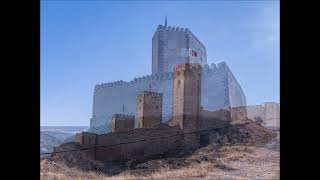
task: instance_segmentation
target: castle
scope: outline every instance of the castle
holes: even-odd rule
[[[141,114],[146,113],[152,113],[161,114],[160,121],[167,122],[176,116],[173,113],[175,99],[173,97],[173,88],[174,66],[186,63],[198,63],[201,67],[201,93],[201,97],[198,103],[204,109],[212,111],[233,107],[246,106],[246,97],[241,87],[225,62],[208,65],[207,63],[206,48],[188,28],[183,28],[171,26],[167,26],[167,20],[164,25],[159,25],[152,39],[152,74],[141,77],[137,77],[128,82],[124,81],[119,81],[101,84],[97,84],[94,89],[93,102],[93,109],[92,116],[90,120],[90,127],[89,132],[99,134],[103,134],[111,131],[111,126],[112,116],[117,113],[123,113],[137,117],[142,115],[137,114],[137,107],[136,98],[142,91],[151,91],[161,93],[161,109],[158,109],[157,112],[141,112]],[[138,127],[139,123],[144,123],[142,118],[136,122],[134,126]]]
[[[235,131],[229,125],[240,120],[244,123],[247,119],[246,106],[223,109],[215,111],[204,110],[200,105],[201,101],[202,76],[203,70],[201,65],[197,63],[185,63],[174,66],[172,90],[173,97],[172,104],[172,116],[170,122],[162,123],[162,102],[163,94],[151,91],[142,91],[136,98],[136,111],[137,117],[124,114],[114,114],[112,117],[112,132],[100,134],[87,132],[77,133],[75,142],[67,143],[55,148],[53,153],[70,149],[74,150],[81,149],[89,159],[105,162],[125,162],[133,159],[138,161],[161,156],[183,150],[194,150],[203,145],[216,141],[217,138],[225,136],[226,132]],[[237,134],[237,138],[245,138],[248,133],[242,132]]]

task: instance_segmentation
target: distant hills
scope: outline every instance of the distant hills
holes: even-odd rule
[[[53,151],[53,147],[57,146],[67,141],[72,141],[74,137],[73,137],[76,133],[84,131],[87,131],[89,127],[87,126],[43,126],[41,127],[40,128],[40,153],[46,153],[51,152]]]

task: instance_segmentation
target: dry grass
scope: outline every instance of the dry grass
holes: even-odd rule
[[[279,163],[280,156],[278,151],[271,150],[264,147],[258,147],[242,145],[233,145],[229,146],[225,146],[219,149],[213,146],[203,147],[190,156],[185,158],[171,158],[159,160],[153,160],[140,164],[136,168],[126,170],[117,175],[111,176],[102,173],[90,171],[85,172],[75,168],[70,168],[62,164],[51,162],[45,160],[41,161],[41,179],[48,180],[55,180],[74,179],[78,180],[91,179],[112,179],[116,180],[121,179],[174,179],[279,179],[279,174],[280,170]]]
[[[51,160],[41,160],[41,179],[46,180],[57,180],[74,179],[78,180],[91,179],[112,179],[116,180],[121,179],[173,179],[271,179],[279,179],[280,169],[279,162],[280,158],[279,147],[279,135],[275,141],[265,144],[265,142],[270,140],[271,135],[266,129],[252,125],[248,125],[244,128],[234,128],[231,134],[235,136],[236,143],[230,143],[227,141],[222,144],[217,143],[213,143],[196,151],[191,156],[164,158],[165,159],[152,160],[134,165],[129,169],[120,168],[120,174],[112,175],[96,171],[85,171],[91,169],[102,170],[99,168],[103,165],[85,158],[83,154],[79,153],[72,156],[67,156],[63,157],[57,156]],[[249,137],[244,136],[248,141],[241,142],[238,138],[247,133],[251,134]],[[103,167],[103,169],[113,173],[118,172],[113,169]],[[69,166],[74,164],[78,166]],[[62,159],[64,161],[56,161]],[[82,167],[81,170],[77,168]]]

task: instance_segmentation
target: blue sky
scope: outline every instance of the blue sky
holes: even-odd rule
[[[202,2],[162,1],[157,2],[139,1],[134,2],[130,1],[96,1],[92,2],[78,1],[41,1],[41,81],[41,126],[89,125],[89,121],[92,111],[92,98],[95,84],[119,80],[129,81],[135,77],[151,73],[151,40],[158,24],[164,24],[165,15],[168,15],[168,25],[187,27],[203,42],[207,49],[207,57],[208,63],[226,61],[230,68],[245,92],[247,99],[247,104],[259,104],[266,101],[274,101],[279,102],[279,43],[280,39],[279,16],[279,1],[206,1]]]

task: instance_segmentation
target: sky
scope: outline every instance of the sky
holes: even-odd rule
[[[279,52],[280,34],[279,1],[184,1],[116,1],[41,1],[40,28],[40,53],[41,72],[40,79],[41,87],[40,91],[41,107],[41,126],[89,126],[91,116],[94,87],[97,84],[120,80],[129,81],[135,77],[151,74],[152,37],[159,24],[164,24],[165,17],[168,16],[168,25],[189,28],[206,47],[208,64],[225,61],[241,86],[247,98],[247,105],[259,104],[265,102],[280,102],[280,96],[280,70],[279,66],[280,62]]]

